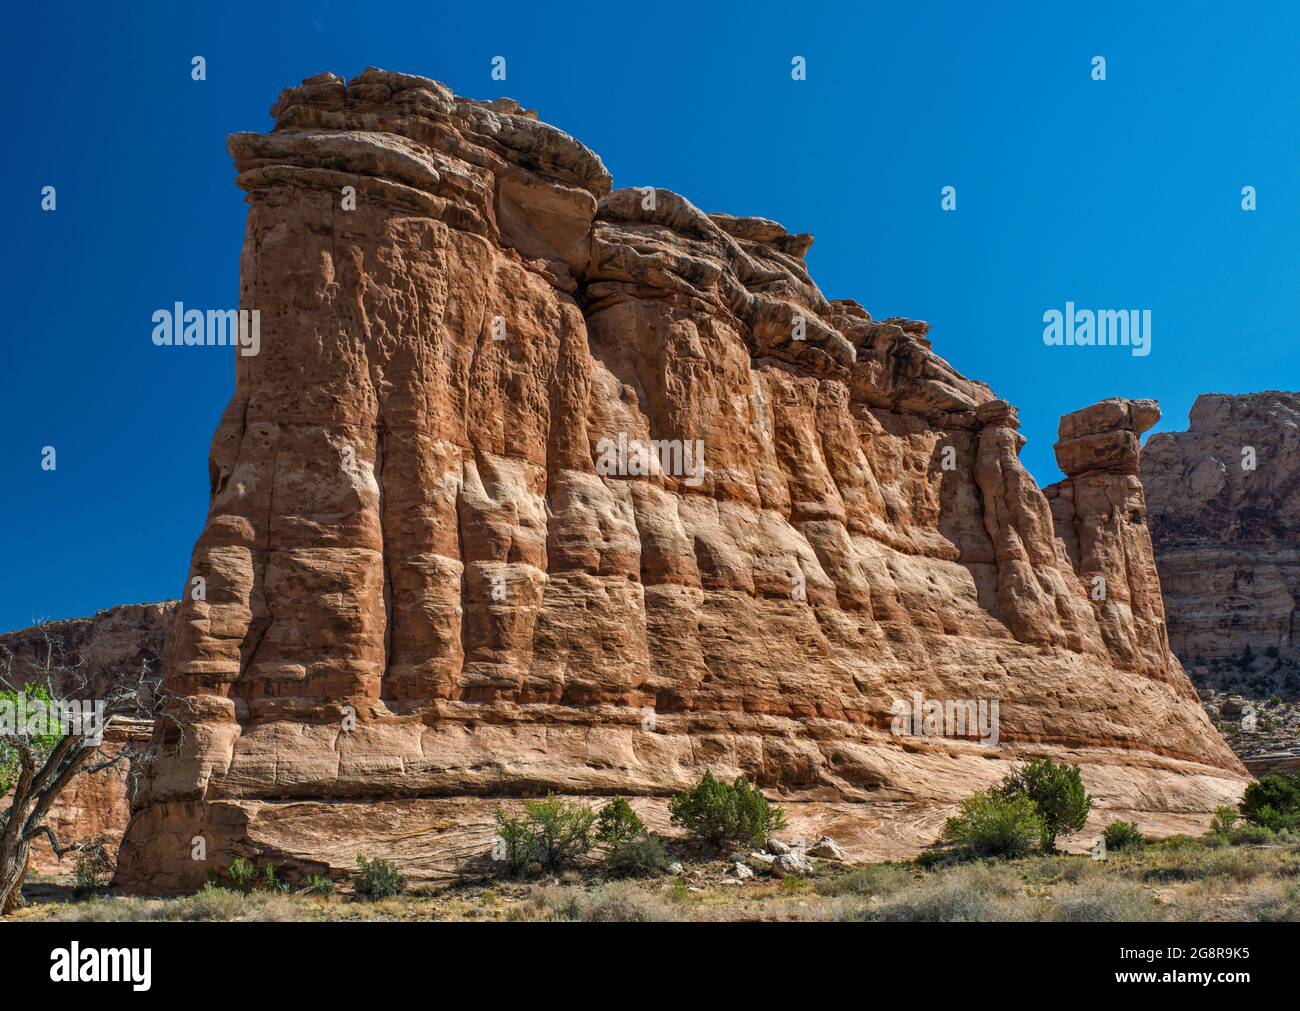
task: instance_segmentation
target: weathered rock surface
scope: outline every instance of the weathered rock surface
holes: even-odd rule
[[[74,677],[81,696],[102,699],[112,685],[138,678],[144,666],[153,672],[161,671],[175,613],[175,602],[124,605],[104,610],[88,618],[52,622],[22,630],[0,634],[0,653],[14,683],[43,683],[46,669],[73,671],[73,678],[56,676],[55,685],[66,691]],[[126,763],[94,774],[78,774],[55,800],[47,820],[62,845],[101,839],[110,858],[115,854],[130,816]],[[152,727],[142,721],[114,721],[107,729],[98,762],[117,756],[125,749],[142,748],[148,741]],[[59,861],[43,836],[32,849],[32,868],[38,872],[71,873],[71,856]]]
[[[1293,672],[1300,663],[1300,393],[1266,392],[1242,395],[1205,394],[1197,398],[1190,412],[1187,432],[1153,434],[1142,453],[1142,479],[1150,508],[1152,536],[1169,614],[1169,635],[1174,650],[1189,668],[1217,658],[1240,657],[1249,648],[1261,661],[1250,676]]]
[[[1164,608],[1147,521],[1147,512],[1139,471],[1140,436],[1160,419],[1160,410],[1154,401],[1112,398],[1062,417],[1054,454],[1067,479],[1045,489],[1058,533],[1074,570],[1087,591],[1108,654],[1123,661],[1124,667],[1164,681],[1189,700],[1197,698],[1179,664],[1171,661]]]
[[[154,672],[161,670],[176,614],[176,601],[166,601],[161,603],[128,604],[105,609],[90,617],[47,622],[24,629],[0,633],[0,655],[12,664],[12,677],[19,679],[43,677],[46,669],[74,671],[89,693],[96,698],[104,695],[110,686],[132,676],[138,676],[146,666]],[[67,688],[67,678],[55,678],[60,688]]]
[[[240,304],[262,310],[261,354],[236,359],[236,392],[212,442],[212,505],[190,569],[207,580],[207,600],[181,603],[167,680],[186,701],[128,831],[117,883],[136,890],[187,889],[240,854],[305,872],[345,869],[359,852],[396,857],[413,879],[447,873],[490,849],[492,798],[554,790],[561,795],[632,795],[651,826],[667,825],[662,801],[704,772],[750,775],[788,808],[793,832],[834,836],[851,858],[909,853],[932,841],[954,803],[1032,754],[1079,762],[1102,811],[1135,818],[1151,831],[1193,827],[1242,791],[1245,772],[1211,727],[1165,642],[1134,470],[1108,470],[1144,418],[1139,406],[1068,432],[1059,539],[1048,500],[1021,465],[1015,410],[933,353],[924,322],[873,318],[853,300],[826,300],[802,262],[812,240],[764,219],[706,214],[668,190],[616,190],[596,155],[508,100],[477,104],[427,79],[370,69],[350,82],[322,74],[281,95],[271,135],[234,134],[229,145],[250,204]],[[1000,742],[891,734],[891,703],[916,691],[931,699],[998,700]],[[610,446],[674,440],[664,453],[609,471]],[[1114,580],[1103,603],[1088,596],[1093,572]],[[190,859],[196,835],[207,840],[207,862]]]

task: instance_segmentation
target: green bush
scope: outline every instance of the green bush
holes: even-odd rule
[[[244,893],[251,893],[256,876],[256,869],[253,863],[242,857],[235,859],[227,870],[226,875],[235,889]]]
[[[358,896],[369,899],[380,899],[400,894],[405,890],[406,884],[405,878],[399,874],[395,864],[390,861],[382,859],[367,860],[364,856],[358,855],[357,864],[360,869],[353,879],[354,890]]]
[[[942,848],[933,848],[922,851],[913,861],[917,867],[928,870],[943,867],[959,862],[964,858],[965,854],[954,853],[952,849]]]
[[[336,884],[330,879],[320,875],[310,875],[306,882],[305,891],[309,894],[324,898],[328,898],[334,895],[336,890]]]
[[[1116,821],[1109,824],[1102,834],[1107,851],[1117,851],[1132,847],[1140,847],[1145,841],[1135,822]]]
[[[643,837],[648,833],[646,827],[625,799],[621,797],[615,797],[598,812],[595,823],[595,839],[600,845],[611,850],[626,842]]]
[[[1211,822],[1211,832],[1216,835],[1226,835],[1233,830],[1240,818],[1240,814],[1233,808],[1229,806],[1220,806],[1215,809]]]
[[[696,786],[671,798],[669,808],[672,824],[685,828],[717,849],[728,846],[766,846],[769,832],[785,827],[784,811],[769,804],[759,789],[750,785],[743,775],[730,784],[717,780],[707,771]]]
[[[286,882],[280,880],[277,875],[273,865],[268,864],[265,869],[263,882],[265,887],[268,891],[275,892],[282,894],[288,894],[291,890],[290,885]]]
[[[1040,817],[1043,827],[1040,843],[1045,852],[1054,852],[1057,835],[1082,830],[1092,805],[1092,799],[1083,786],[1078,767],[1064,763],[1056,764],[1046,757],[1032,761],[1009,774],[997,789],[1005,798],[1024,797],[1034,805]]]
[[[1235,828],[1226,835],[1231,845],[1259,845],[1273,841],[1275,834],[1273,830],[1263,825],[1247,824]]]
[[[613,877],[648,877],[663,873],[666,869],[668,861],[664,845],[656,836],[644,835],[637,838],[628,839],[613,846],[605,857],[604,865],[608,874]]]
[[[1005,795],[997,787],[963,800],[959,813],[946,821],[943,833],[944,840],[972,855],[1011,858],[1026,855],[1045,835],[1044,821],[1031,800],[1021,795]]]
[[[505,862],[508,873],[513,876],[544,871],[558,871],[574,865],[591,847],[592,828],[597,814],[587,806],[562,800],[549,794],[545,801],[526,801],[523,815],[515,816],[500,809],[496,811],[497,832],[501,847],[498,857]]]
[[[1273,772],[1266,774],[1247,787],[1241,806],[1241,813],[1249,823],[1276,831],[1300,827],[1300,773]]]

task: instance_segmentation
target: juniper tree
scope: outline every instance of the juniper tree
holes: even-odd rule
[[[68,664],[60,640],[42,626],[36,661],[20,662],[9,649],[0,646],[0,802],[7,806],[0,813],[0,916],[6,916],[22,904],[21,890],[29,870],[32,845],[43,836],[59,859],[80,847],[80,841],[62,845],[46,820],[57,797],[78,774],[96,774],[125,765],[131,781],[142,774],[150,751],[124,749],[110,758],[99,757],[104,731],[115,722],[130,719],[154,719],[162,702],[161,681],[146,662],[139,671],[95,684],[80,664]],[[78,719],[78,714],[94,714],[90,720]]]

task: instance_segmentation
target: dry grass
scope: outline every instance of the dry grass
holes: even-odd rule
[[[814,879],[760,877],[742,884],[725,883],[722,864],[689,864],[686,877],[607,882],[592,874],[571,873],[549,883],[487,881],[368,902],[343,895],[332,897],[206,888],[193,895],[170,899],[100,897],[72,902],[69,889],[36,888],[32,905],[16,914],[16,919],[197,921],[398,920],[635,922],[640,921],[1109,921],[1300,920],[1300,842],[1229,846],[1221,841],[1182,838],[1116,853],[1103,863],[1081,856],[1036,856],[1008,862],[968,863],[924,869],[914,864],[877,864],[846,868],[822,863]]]

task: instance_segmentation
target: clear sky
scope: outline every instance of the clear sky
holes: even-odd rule
[[[151,341],[153,311],[179,300],[200,308],[236,306],[245,209],[224,142],[229,131],[269,129],[269,109],[281,89],[325,69],[351,77],[370,65],[432,77],[473,98],[511,96],[598,151],[619,186],[657,185],[682,193],[703,210],[765,216],[817,236],[808,263],[827,297],[855,297],[875,315],[928,319],[936,351],[1019,407],[1028,468],[1042,484],[1060,478],[1051,451],[1059,415],[1108,396],[1156,397],[1166,413],[1160,428],[1182,428],[1197,393],[1299,388],[1300,7],[1297,3],[841,3],[564,3],[317,3],[73,5],[56,2],[14,5],[0,44],[6,81],[4,303],[6,362],[0,406],[0,630],[179,594],[207,506],[209,441],[234,385],[229,349],[158,349]],[[1152,310],[1152,354],[1136,358],[1125,348],[1045,347],[1043,314],[1070,301],[1082,308]],[[957,210],[941,210],[941,187],[956,187]],[[1256,187],[1258,210],[1242,210],[1242,186]],[[43,186],[56,187],[57,210],[41,211]],[[207,80],[190,79],[194,55],[206,57]],[[807,59],[807,80],[791,80],[792,57]],[[491,60],[507,57],[507,80],[491,79]],[[57,470],[40,468],[45,445],[57,448]],[[1093,56],[1106,58],[1106,81],[1093,81]]]

